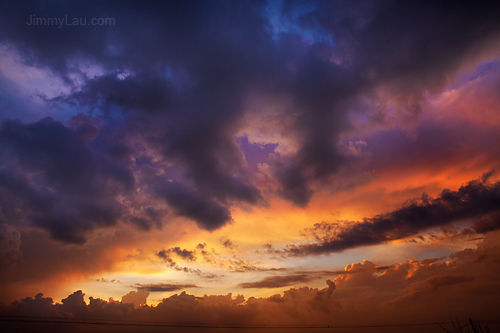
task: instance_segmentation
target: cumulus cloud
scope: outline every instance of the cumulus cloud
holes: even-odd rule
[[[129,303],[134,304],[134,306],[138,307],[146,304],[148,296],[149,296],[150,292],[149,288],[145,287],[146,288],[141,288],[141,286],[139,286],[137,291],[132,291],[128,293],[122,297],[122,303]]]
[[[448,320],[450,315],[469,316],[486,319],[496,318],[497,310],[500,304],[496,296],[500,286],[497,280],[498,270],[498,232],[489,233],[477,249],[466,249],[452,254],[448,257],[432,258],[421,260],[410,259],[404,262],[382,267],[370,261],[346,265],[344,273],[326,281],[326,287],[321,289],[308,287],[292,288],[278,294],[260,298],[228,295],[206,295],[200,297],[182,292],[161,300],[156,306],[137,306],[145,303],[150,291],[178,290],[193,287],[171,284],[137,285],[140,289],[124,296],[122,302],[101,300],[90,297],[90,304],[85,304],[82,291],[77,291],[63,300],[62,304],[54,304],[52,299],[39,294],[34,298],[28,297],[2,308],[2,315],[14,315],[71,318],[88,318],[108,320],[144,320],[173,323],[243,325],[313,325],[380,324],[414,322],[415,315],[430,322]],[[296,280],[307,281],[306,273],[292,276]],[[270,279],[261,281],[274,282]]]

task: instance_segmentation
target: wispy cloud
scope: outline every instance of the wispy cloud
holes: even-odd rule
[[[147,284],[143,284],[137,283],[137,284],[133,286],[135,287],[139,290],[145,290],[151,292],[168,292],[181,290],[193,288],[199,288],[199,287],[193,284],[173,284],[167,283]]]

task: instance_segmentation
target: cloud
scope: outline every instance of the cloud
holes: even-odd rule
[[[196,261],[196,251],[189,251],[185,249],[181,250],[179,247],[175,247],[167,250],[165,249],[161,250],[155,254],[157,255],[157,256],[166,262],[172,267],[176,266],[176,262],[171,258],[171,254],[176,254],[176,255],[184,260],[189,261]]]
[[[465,240],[475,240],[482,239],[484,236],[486,234],[500,229],[499,216],[499,212],[494,212],[474,222],[471,226],[463,228],[452,227],[442,227],[443,235],[437,235],[432,232],[429,236],[431,240],[445,240],[445,239],[462,241]],[[419,237],[422,240],[426,239],[422,236]]]
[[[126,112],[139,110],[154,114],[160,113],[172,106],[174,96],[167,95],[173,88],[170,81],[157,76],[152,73],[141,73],[134,75],[130,75],[123,79],[118,78],[120,73],[114,73],[98,77],[89,79],[83,89],[72,95],[72,98],[82,103],[93,105],[99,105],[104,98],[104,106],[109,107],[118,106]],[[73,102],[60,97],[52,100],[63,102]]]
[[[169,249],[173,252],[178,256],[184,259],[185,260],[191,261],[195,261],[196,259],[196,257],[194,255],[195,251],[189,251],[185,249],[181,250],[179,247],[175,247],[171,249]]]
[[[122,297],[122,303],[129,303],[134,304],[135,308],[146,304],[148,296],[149,296],[150,292],[147,287],[145,288],[141,288],[139,287],[137,291],[132,291],[128,293]]]
[[[232,222],[230,207],[235,204],[259,205],[266,202],[253,174],[246,169],[245,151],[237,141],[237,135],[254,130],[246,127],[243,121],[248,112],[258,113],[264,110],[247,111],[246,106],[251,96],[261,96],[271,101],[284,100],[293,107],[277,112],[276,116],[294,119],[278,129],[286,139],[297,141],[297,151],[288,154],[272,153],[271,174],[279,185],[275,193],[298,206],[306,207],[318,188],[342,168],[357,162],[359,157],[346,154],[340,143],[341,133],[351,129],[349,114],[380,91],[398,108],[412,114],[417,113],[424,91],[441,91],[448,78],[458,71],[472,50],[498,36],[499,25],[493,16],[495,6],[456,6],[457,19],[451,19],[442,5],[373,4],[373,10],[367,11],[356,5],[315,3],[312,10],[298,16],[290,14],[297,5],[291,2],[278,10],[297,30],[284,30],[277,36],[269,28],[272,20],[264,10],[265,3],[201,4],[192,6],[163,4],[153,11],[145,7],[129,4],[117,8],[100,2],[88,8],[63,8],[53,1],[43,6],[34,0],[23,5],[11,4],[1,10],[3,17],[11,29],[2,29],[1,42],[15,48],[28,66],[47,67],[73,88],[49,102],[97,112],[90,116],[76,116],[67,125],[50,118],[27,124],[7,119],[1,126],[0,143],[15,163],[3,163],[3,207],[21,205],[27,214],[22,218],[50,232],[53,238],[65,242],[83,244],[92,230],[116,225],[121,220],[128,221],[147,231],[163,222],[162,203],[148,196],[159,195],[175,214],[195,221],[200,228],[212,232]],[[94,17],[111,16],[122,25],[96,27],[101,32],[94,36],[89,29],[56,29],[29,26],[15,18],[33,15]],[[157,177],[139,181],[136,177],[137,160],[155,157]],[[329,36],[311,43],[304,43],[305,33],[311,29],[319,36]],[[41,173],[34,186],[27,181],[31,172]],[[386,107],[379,118],[386,122]],[[465,33],[482,29],[481,35]],[[427,21],[423,30],[416,22]],[[126,207],[117,197],[126,197]],[[137,189],[146,197],[136,198]],[[127,215],[130,208],[139,213]],[[9,185],[6,177],[17,183]],[[401,42],[412,37],[412,43]],[[22,195],[29,199],[14,198]]]
[[[95,279],[93,280],[97,282],[112,283],[121,283],[121,281],[120,280],[112,279],[111,280],[103,278],[99,278],[101,279]]]
[[[445,276],[433,277],[428,280],[428,283],[432,286],[434,290],[436,290],[441,287],[451,285],[459,284],[464,283],[471,282],[475,279],[471,276],[463,275],[443,275]]]
[[[178,182],[165,182],[161,185],[156,185],[156,192],[165,199],[168,204],[175,210],[176,214],[190,218],[197,222],[200,228],[210,231],[217,229],[230,222],[232,218],[229,209],[214,201],[207,198],[202,195]]]
[[[312,279],[310,276],[303,274],[299,275],[295,274],[296,275],[276,276],[270,276],[258,281],[252,282],[241,283],[240,286],[242,288],[276,288],[293,285],[299,283],[303,283],[308,282]]]
[[[80,318],[85,317],[87,308],[86,304],[84,300],[84,293],[80,289],[61,301],[64,309],[70,316]]]
[[[322,279],[325,277],[337,276],[347,274],[355,274],[364,271],[363,269],[354,271],[336,270],[335,271],[329,270],[302,270],[304,271],[290,269],[284,268],[286,269],[277,269],[259,270],[263,272],[269,272],[284,271],[290,273],[287,275],[281,275],[269,276],[257,281],[241,283],[239,286],[242,288],[278,288],[298,284],[306,283],[315,280]],[[375,271],[382,272],[393,267],[392,265],[387,265],[385,266],[378,266],[374,267]]]
[[[196,250],[189,251],[185,249],[181,250],[178,246],[167,250],[163,249],[156,253],[156,257],[157,256],[167,263],[169,267],[178,271],[182,271],[188,273],[195,274],[202,278],[207,279],[219,279],[225,275],[222,275],[204,272],[202,270],[178,265],[171,257],[172,252],[179,257],[186,261],[192,262],[196,261]],[[204,251],[202,249],[202,256]]]
[[[147,284],[141,284],[139,283],[134,286],[139,290],[145,290],[149,292],[167,292],[174,291],[191,288],[199,288],[199,287],[193,284],[171,284],[167,283]]]
[[[223,237],[219,240],[224,247],[230,249],[230,250],[234,250],[237,247],[229,238]]]
[[[495,124],[483,124],[471,127],[469,120],[462,119],[458,116],[444,119],[431,119],[434,117],[439,118],[439,111],[435,111],[435,115],[429,111],[426,116],[432,118],[423,120],[410,132],[400,128],[391,129],[383,131],[377,131],[368,136],[367,140],[368,144],[364,152],[371,155],[367,160],[367,169],[372,169],[379,173],[390,175],[394,174],[403,177],[411,173],[427,172],[437,174],[445,172],[450,168],[459,165],[472,167],[469,160],[479,158],[484,159],[481,171],[494,168],[498,165],[498,158],[499,148],[489,143],[500,138]]]
[[[190,251],[186,249],[181,250],[179,247],[172,248],[168,250],[164,249],[157,252],[156,255],[164,261],[171,267],[177,270],[182,271],[195,273],[204,276],[213,277],[215,275],[203,273],[199,270],[180,266],[171,258],[171,254],[173,253],[187,261],[196,261],[197,257],[196,254],[200,253],[202,261],[213,266],[229,269],[230,271],[243,273],[249,271],[275,271],[286,270],[286,268],[269,268],[258,266],[253,262],[233,253],[231,258],[216,252],[212,247],[211,251],[206,243],[202,244],[201,243],[197,245],[195,249]],[[222,244],[227,243],[228,240]]]
[[[474,49],[470,47],[476,43],[498,37],[499,26],[495,19],[486,13],[486,8],[465,5],[455,8],[457,16],[449,15],[449,8],[445,5],[415,4],[374,4],[370,9],[358,4],[334,3],[319,1],[315,9],[295,19],[298,25],[319,32],[324,32],[332,38],[334,46],[330,48],[315,42],[311,47],[324,57],[305,57],[295,61],[298,81],[291,89],[300,108],[294,132],[300,137],[300,147],[292,162],[285,166],[277,165],[276,176],[281,185],[283,197],[302,207],[307,205],[312,195],[314,180],[324,182],[343,166],[348,166],[352,160],[344,155],[338,147],[339,134],[350,127],[345,117],[349,111],[366,108],[358,103],[363,96],[372,104],[366,116],[374,123],[392,123],[391,115],[395,109],[399,112],[398,121],[404,122],[413,119],[420,113],[425,91],[439,92],[446,84],[449,77],[454,75]],[[491,31],[480,38],[468,33],[484,23]],[[468,17],[473,11],[479,19],[468,20],[466,25],[462,25],[461,15]],[[293,13],[295,6],[289,5],[283,13]],[[386,96],[376,97],[382,90]],[[426,22],[424,28],[420,22]]]
[[[299,289],[291,289],[285,292],[283,296],[275,295],[268,298],[249,298],[245,305],[245,298],[241,295],[234,296],[230,293],[226,295],[206,295],[199,297],[182,292],[163,299],[157,306],[137,306],[144,305],[149,292],[144,290],[133,291],[123,297],[122,303],[111,300],[108,302],[90,297],[88,306],[84,301],[82,292],[78,291],[68,297],[63,304],[53,304],[52,298],[44,298],[42,294],[37,295],[34,301],[31,296],[2,309],[2,314],[17,315],[31,315],[36,313],[54,318],[67,318],[111,320],[133,320],[142,321],[147,316],[151,321],[166,323],[182,323],[212,325],[267,325],[271,323],[290,324],[300,322],[289,313],[295,311],[301,320],[313,315],[307,322],[312,324],[317,319],[332,311],[336,306],[330,304],[335,286],[332,281],[327,280],[328,287],[321,289],[304,287]],[[268,315],[265,311],[272,311]]]
[[[22,253],[20,249],[21,241],[21,233],[13,228],[3,224],[0,224],[0,266],[4,267],[12,265],[17,263],[22,257]]]
[[[475,231],[473,232],[484,234],[488,232],[493,231],[500,229],[500,212],[496,212],[491,214],[485,218],[477,221],[473,224],[471,228]]]
[[[3,214],[13,222],[21,220],[30,220],[34,225],[49,231],[54,239],[69,243],[84,243],[86,232],[98,227],[114,226],[123,215],[124,207],[114,197],[120,193],[127,194],[134,185],[134,178],[130,170],[97,151],[91,149],[88,144],[99,134],[99,129],[91,118],[82,115],[74,118],[68,127],[50,118],[46,118],[32,124],[23,124],[18,121],[6,120],[0,125],[0,147],[4,155],[3,168],[0,174],[0,199],[4,204],[10,203],[12,208],[3,205]],[[13,211],[15,206],[22,207],[22,217]],[[28,177],[32,173],[38,176],[33,178]]]
[[[369,11],[358,4],[319,2],[311,3],[311,10],[298,15],[292,14],[301,5],[291,2],[278,8],[279,15],[295,29],[281,29],[277,36],[271,28],[275,23],[263,3],[212,3],[189,5],[162,4],[154,9],[130,3],[117,8],[111,4],[95,2],[94,6],[63,8],[56,1],[43,4],[34,1],[22,5],[10,4],[2,7],[3,25],[1,41],[17,49],[28,65],[49,68],[74,90],[51,101],[83,109],[91,108],[102,113],[107,124],[119,124],[128,133],[147,142],[143,147],[150,153],[160,153],[168,165],[174,165],[182,170],[172,185],[165,184],[158,191],[177,214],[193,219],[202,229],[215,230],[231,221],[229,207],[232,202],[256,205],[265,201],[251,174],[246,173],[244,153],[236,141],[236,134],[249,131],[241,121],[248,112],[260,113],[264,110],[248,111],[244,108],[251,96],[261,96],[271,101],[284,99],[294,107],[278,112],[277,117],[291,117],[292,122],[278,129],[286,138],[297,142],[297,151],[289,154],[275,154],[271,172],[279,186],[276,193],[298,206],[306,207],[320,184],[358,160],[354,157],[346,155],[339,144],[342,133],[351,129],[349,114],[366,102],[380,105],[367,113],[372,122],[390,122],[388,115],[391,105],[411,118],[418,114],[425,91],[439,92],[467,61],[471,53],[484,54],[499,34],[499,25],[494,14],[498,5],[457,5],[452,16],[446,6],[439,4],[372,4]],[[29,19],[30,15],[44,16],[113,17],[117,25],[95,27],[100,32],[94,35],[90,29],[57,29],[29,26],[21,18]],[[88,185],[81,176],[70,177],[71,167],[49,180],[67,188],[80,184],[84,190]],[[92,162],[91,151],[74,157],[75,172]],[[179,191],[186,202],[175,200],[171,191]],[[390,100],[379,103],[379,91]],[[305,41],[311,33],[315,36],[313,44]],[[199,212],[191,213],[198,203],[202,204]],[[49,153],[46,164],[57,157]],[[91,73],[89,64],[100,69]],[[117,112],[122,123],[111,116]],[[40,224],[53,223],[41,218]]]
[[[63,300],[62,304],[54,304],[52,299],[39,294],[34,298],[28,297],[1,308],[2,315],[31,316],[35,315],[53,318],[85,318],[107,320],[140,320],[146,318],[150,321],[172,323],[235,325],[376,325],[415,323],[416,315],[421,321],[434,322],[448,321],[450,315],[467,316],[488,319],[496,318],[499,303],[497,295],[500,289],[497,279],[498,273],[499,235],[498,231],[487,234],[485,240],[475,249],[467,249],[454,253],[447,257],[418,260],[410,259],[405,262],[381,267],[370,261],[346,265],[344,272],[332,280],[326,280],[326,287],[321,289],[308,287],[290,288],[282,293],[261,298],[227,295],[205,295],[201,297],[182,292],[163,299],[156,305],[137,307],[138,303],[144,304],[149,293],[148,288],[152,291],[176,288],[182,289],[181,284],[137,284],[139,290],[125,295],[122,303],[112,300],[108,302],[90,297],[90,304],[85,304],[82,291],[77,291]],[[305,280],[308,275],[302,273],[291,275],[294,280]],[[136,300],[136,307],[123,303]]]
[[[166,237],[196,244],[188,219],[204,231],[213,232],[234,223],[234,212],[275,203],[277,195],[296,206],[306,208],[313,198],[357,186],[369,177],[401,170],[412,173],[422,170],[449,171],[448,167],[473,163],[483,170],[497,163],[498,130],[489,124],[476,127],[453,121],[418,122],[428,98],[455,95],[451,91],[438,95],[461,73],[497,55],[500,27],[498,3],[464,4],[377,2],[367,4],[339,1],[285,2],[278,6],[266,1],[140,4],[129,2],[120,5],[99,1],[71,3],[33,1],[0,4],[0,44],[11,52],[0,60],[10,65],[12,53],[26,74],[12,76],[2,67],[2,124],[0,128],[0,253],[10,270],[0,278],[6,293],[28,280],[32,286],[58,282],[67,273],[77,277],[100,273],[122,259],[115,253],[147,241],[138,234],[164,227]],[[289,255],[329,253],[365,245],[383,243],[464,218],[472,220],[472,232],[486,235],[497,229],[494,205],[498,206],[496,194],[498,184],[477,183],[455,192],[444,193],[366,220],[318,239],[317,243],[289,248]],[[198,261],[234,272],[262,272],[279,270],[238,256],[219,256],[206,249],[197,249]],[[111,17],[117,22],[113,26],[74,27],[28,26],[29,17]],[[304,289],[287,293],[290,314],[299,306],[290,299],[308,300],[310,319],[316,318],[313,308],[333,309],[313,300],[329,294],[326,290]],[[158,255],[170,268],[204,276],[202,271],[180,266],[175,261],[194,261],[194,251],[181,249],[170,253],[159,251]],[[477,80],[473,90],[495,95],[497,80]],[[93,299],[92,307],[107,306],[126,311],[131,308]],[[36,86],[52,88],[35,91],[32,76],[39,69]],[[190,300],[189,294],[171,300],[169,304]],[[176,244],[161,243],[156,250],[175,248]],[[230,311],[236,321],[244,313],[237,308]],[[261,301],[268,308],[282,297]],[[483,117],[480,109],[470,108],[474,118]],[[496,114],[496,100],[492,97],[491,113]],[[478,106],[474,97],[466,105]],[[46,233],[60,245],[46,239]]]
[[[459,221],[480,218],[486,214],[497,212],[500,202],[500,182],[490,183],[484,180],[474,180],[460,187],[457,191],[443,190],[439,196],[433,199],[424,194],[421,198],[411,200],[401,208],[386,214],[382,214],[355,224],[348,226],[344,229],[325,236],[321,242],[301,245],[291,245],[284,251],[289,255],[293,256],[314,255],[341,251],[362,246],[374,245],[415,235],[421,231]],[[481,222],[474,227],[482,231],[481,225],[494,230],[497,222]]]

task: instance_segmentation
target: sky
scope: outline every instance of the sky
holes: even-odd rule
[[[370,325],[448,321],[453,317],[493,320],[500,309],[500,14],[499,2],[373,1],[123,1],[119,3],[99,1],[6,1],[0,4],[0,311],[4,315],[242,325]]]

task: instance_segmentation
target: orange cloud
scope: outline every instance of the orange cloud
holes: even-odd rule
[[[52,299],[37,295],[34,299],[29,297],[1,309],[3,315],[32,315],[102,319],[111,320],[131,320],[171,322],[198,324],[239,325],[317,325],[392,324],[410,322],[447,321],[450,315],[466,316],[484,319],[494,319],[500,307],[500,302],[497,296],[500,292],[498,259],[500,255],[500,231],[487,234],[484,241],[476,250],[467,249],[450,255],[450,260],[445,261],[443,257],[418,261],[412,259],[392,266],[380,267],[369,261],[347,265],[344,273],[333,280],[326,280],[327,287],[322,289],[306,287],[289,289],[283,293],[261,298],[226,295],[207,295],[199,297],[183,292],[164,299],[156,306],[128,307],[125,303],[144,304],[149,293],[143,289],[124,295],[121,303],[90,298],[90,304],[83,302],[83,293],[79,291],[71,295],[60,304],[53,304]]]

